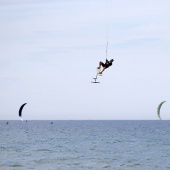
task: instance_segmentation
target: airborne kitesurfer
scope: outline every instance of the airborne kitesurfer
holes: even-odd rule
[[[113,59],[112,58],[109,62],[106,58],[106,62],[104,64],[101,60],[99,63],[99,65],[98,69],[100,69],[102,65],[103,69],[100,73],[99,71],[99,74],[102,74],[104,70],[111,66],[113,61],[115,60]]]

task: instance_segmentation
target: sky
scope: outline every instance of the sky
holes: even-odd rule
[[[166,101],[163,105],[161,111],[161,116],[163,120],[170,120],[170,44],[170,0],[145,0],[141,1],[131,0],[39,0],[0,0],[0,52],[0,120],[19,120],[18,113],[20,107],[23,103],[27,103],[23,110],[23,119],[28,120],[158,120],[156,110],[159,103]],[[99,61],[105,61],[106,57],[106,44],[108,40],[108,59],[114,59],[113,65],[104,71],[102,76],[98,78],[99,84],[90,83],[96,75],[96,71]]]

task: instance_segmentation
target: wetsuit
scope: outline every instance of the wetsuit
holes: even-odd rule
[[[111,62],[106,59],[105,65],[103,62],[102,65],[103,67],[107,68],[111,66],[112,64],[112,62]]]

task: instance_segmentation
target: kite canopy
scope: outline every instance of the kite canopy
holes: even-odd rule
[[[22,113],[23,107],[28,103],[25,103],[20,107],[19,112],[19,116],[22,121],[23,121],[22,117]]]
[[[162,106],[162,104],[166,102],[167,101],[164,101],[160,103],[157,108],[157,115],[161,121],[160,113],[160,110]]]

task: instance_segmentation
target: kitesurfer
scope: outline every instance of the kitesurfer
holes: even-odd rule
[[[101,60],[99,63],[99,65],[98,69],[100,69],[102,65],[103,69],[100,73],[99,71],[99,74],[102,74],[104,70],[111,66],[113,61],[115,60],[113,59],[112,58],[109,62],[106,58],[106,62],[104,64]]]

